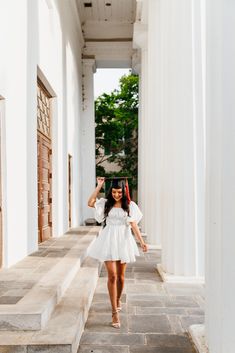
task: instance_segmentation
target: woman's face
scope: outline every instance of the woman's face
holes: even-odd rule
[[[123,195],[122,194],[122,189],[120,188],[118,189],[112,188],[112,196],[116,202],[120,201],[121,200]]]

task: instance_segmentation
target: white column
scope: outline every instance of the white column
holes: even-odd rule
[[[148,208],[145,195],[146,191],[146,185],[147,171],[146,167],[148,163],[148,159],[146,156],[147,140],[146,142],[147,123],[146,119],[147,115],[148,103],[148,62],[147,39],[147,25],[143,23],[135,23],[134,28],[134,36],[133,40],[134,44],[134,47],[140,49],[140,60],[139,85],[139,106],[138,129],[138,204],[144,216],[141,222],[141,229],[144,233],[146,230],[146,226],[148,215]]]
[[[4,117],[1,123],[2,142],[2,184],[3,206],[3,237],[4,267],[9,267],[30,253],[36,250],[38,246],[37,225],[37,115],[36,107],[37,91],[36,83],[37,55],[37,16],[37,3],[29,2],[25,0],[18,2],[12,1],[0,1],[0,44],[1,48],[0,71],[0,93],[5,99],[5,108]],[[9,18],[12,22],[9,27]]]
[[[146,140],[146,123],[145,119],[147,115],[147,110],[148,106],[147,101],[147,94],[148,90],[147,83],[147,77],[148,63],[147,59],[148,55],[147,48],[142,46],[141,53],[141,68],[139,78],[139,103],[140,101],[139,110],[138,135],[138,203],[140,208],[143,213],[144,217],[141,221],[141,230],[146,233],[147,214],[148,210],[145,197],[146,189],[146,167],[147,163],[146,154],[146,149],[147,145]]]
[[[161,212],[160,201],[161,179],[161,131],[162,127],[161,121],[162,117],[161,112],[162,105],[161,86],[161,56],[160,52],[161,40],[161,24],[160,1],[156,1],[148,0],[148,36],[147,41],[148,49],[147,68],[148,66],[147,93],[147,97],[146,101],[147,105],[147,110],[145,118],[146,125],[145,140],[146,145],[145,154],[145,159],[146,163],[145,167],[146,171],[145,187],[146,217],[146,231],[149,243],[161,247],[161,234],[160,230],[161,226]]]
[[[146,181],[148,190],[145,196],[149,209],[146,229],[150,242],[157,244],[162,243],[162,264],[158,268],[165,280],[170,281],[203,281],[203,253],[204,225],[203,221],[204,199],[204,181],[203,168],[204,164],[203,125],[203,87],[201,28],[200,19],[200,12],[195,1],[181,0],[174,2],[167,0],[149,0],[148,21],[148,104],[149,134],[146,139],[148,147],[146,153],[148,160]]]
[[[235,31],[235,2],[227,0],[207,0],[206,18],[207,24],[207,83],[206,87],[207,101],[206,109],[207,151],[207,170],[206,235],[206,335],[210,353],[234,353],[235,349],[234,319],[235,315],[235,258],[235,164],[234,160],[235,142],[235,100],[234,96],[235,88],[235,43],[231,36]]]
[[[82,125],[82,148],[81,152],[82,162],[82,202],[83,220],[94,216],[93,210],[87,206],[87,202],[90,195],[95,187],[96,168],[95,165],[95,124],[94,101],[94,97],[93,74],[95,71],[95,60],[91,59],[83,59],[83,91],[82,96],[83,102]]]
[[[159,2],[142,1],[142,17],[141,22],[135,23],[134,30],[134,45],[141,48],[140,92],[139,136],[138,175],[138,185],[139,205],[144,215],[141,225],[143,231],[147,233],[147,241],[152,245],[156,245],[160,246],[161,241],[159,229],[160,225],[160,219],[159,204],[160,200],[158,196],[159,186],[158,173],[160,165],[155,161],[158,160],[156,153],[160,156],[160,149],[158,148],[160,144],[160,131],[156,129],[159,119],[161,119],[160,115],[156,113],[156,109],[160,108],[159,104],[156,105],[156,96],[159,100],[159,77],[155,78],[160,72],[156,70],[159,67],[156,62],[156,47],[159,43],[158,37],[160,33],[157,29],[159,26],[159,13],[155,10]],[[149,19],[153,13],[153,18]]]

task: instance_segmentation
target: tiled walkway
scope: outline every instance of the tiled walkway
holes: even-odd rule
[[[122,299],[123,305],[123,309],[120,316],[121,320],[121,329],[119,330],[111,327],[111,309],[107,292],[107,278],[105,268],[103,267],[90,310],[84,333],[83,333],[78,353],[195,353],[194,349],[187,334],[187,328],[192,324],[198,324],[204,322],[204,299],[203,297],[204,289],[202,285],[168,284],[162,282],[156,270],[156,264],[160,262],[160,251],[154,250],[150,250],[148,253],[139,257],[136,263],[130,264],[128,266],[126,274],[125,290]]]

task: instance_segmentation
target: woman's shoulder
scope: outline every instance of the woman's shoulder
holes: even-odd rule
[[[101,202],[105,203],[107,200],[107,199],[100,197],[102,198],[96,198],[96,202]]]
[[[96,198],[95,207],[102,206],[100,207],[104,207],[105,204],[107,200],[104,198]]]
[[[143,215],[140,209],[137,204],[133,201],[131,201],[129,205],[130,211],[130,215],[131,219],[135,220],[138,223],[141,219]]]
[[[135,208],[138,207],[137,203],[131,200],[129,204],[130,209],[131,208]]]

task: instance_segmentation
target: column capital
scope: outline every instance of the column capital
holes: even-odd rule
[[[85,66],[91,67],[93,73],[97,72],[96,71],[96,62],[95,58],[89,58],[83,57],[82,61],[82,65]]]
[[[147,36],[148,32],[148,26],[149,25],[138,22],[136,22],[134,23],[133,42],[133,47],[136,48],[146,49],[147,48],[148,38]]]

